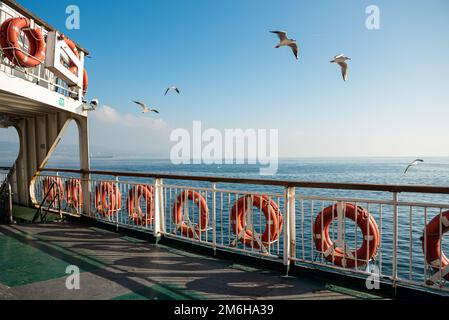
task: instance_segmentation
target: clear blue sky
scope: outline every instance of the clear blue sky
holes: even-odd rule
[[[89,95],[98,97],[119,119],[129,117],[129,128],[135,124],[150,127],[135,133],[118,120],[107,121],[100,110],[91,120],[91,139],[93,145],[106,145],[112,134],[113,144],[132,149],[141,145],[151,156],[168,157],[169,144],[168,135],[172,128],[191,128],[193,120],[202,120],[205,128],[279,128],[281,156],[445,156],[449,154],[449,1],[444,0],[296,1],[251,0],[87,1],[19,0],[19,2],[91,51],[92,59],[87,61],[90,82]],[[288,48],[274,49],[277,39],[268,30],[285,30],[300,44],[300,60],[296,62]],[[131,98],[144,100],[160,109],[160,121],[142,120],[138,110],[129,102]],[[365,8],[372,3],[380,8],[381,30],[372,31],[365,29]],[[71,4],[79,5],[81,12],[81,30],[65,30],[66,7]],[[348,82],[343,83],[338,67],[328,62],[333,56],[342,52],[351,58]],[[183,95],[163,97],[164,89],[171,84],[178,84]]]

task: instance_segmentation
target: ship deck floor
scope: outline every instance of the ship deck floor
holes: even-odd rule
[[[16,299],[38,300],[43,299],[140,300],[263,299],[297,300],[302,299],[350,299],[367,298],[363,294],[350,290],[346,291],[316,280],[296,277],[283,277],[280,273],[235,264],[229,261],[217,259],[162,245],[158,245],[102,229],[73,222],[63,223],[31,224],[0,226],[0,300]],[[80,268],[80,290],[67,290],[66,285],[66,267],[74,265]]]

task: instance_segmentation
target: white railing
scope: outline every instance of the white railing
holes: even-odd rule
[[[4,55],[0,46],[0,71],[12,77],[17,77],[28,81],[52,91],[56,92],[67,97],[78,98],[79,91],[75,88],[71,88],[61,79],[49,70],[45,68],[44,63],[42,63],[38,66],[33,68],[24,68],[12,64]],[[0,25],[6,20],[15,17],[23,17],[24,15],[15,10],[4,2],[0,0]],[[19,38],[19,43],[24,51],[28,51],[28,40],[23,36]],[[34,26],[40,30],[45,38],[51,30],[48,30],[43,26],[36,22]],[[26,17],[30,19],[34,19],[31,15]]]
[[[6,168],[0,167],[0,187],[6,179],[9,173],[10,168]]]
[[[58,186],[51,195],[60,192],[61,203],[54,208],[70,214],[85,215],[109,224],[146,231],[160,237],[174,238],[194,244],[237,253],[281,261],[287,266],[294,265],[330,270],[348,275],[369,277],[377,274],[380,281],[389,283],[393,286],[404,285],[449,292],[448,278],[449,262],[444,254],[428,262],[427,257],[449,250],[449,244],[444,241],[444,233],[449,230],[445,212],[449,210],[449,188],[441,187],[321,183],[267,180],[255,180],[209,177],[195,177],[138,173],[124,173],[91,171],[89,181],[81,181],[81,172],[72,170],[48,170],[36,177],[32,183],[33,197],[36,204],[40,203],[49,190],[49,181]],[[82,202],[74,203],[73,189],[68,188],[69,184],[90,188],[90,206],[87,211]],[[327,211],[332,213],[329,225],[326,242],[318,233],[325,229],[320,214]],[[442,223],[437,230],[429,231],[429,222],[439,218]],[[350,208],[355,208],[356,216],[351,219]],[[443,239],[431,247],[427,242]],[[435,202],[428,201],[431,194]],[[373,255],[368,254],[375,246]],[[77,188],[77,195],[83,194]]]
[[[0,167],[0,222],[12,223],[13,219],[12,218],[12,190],[10,182],[10,176],[12,169],[7,167]]]
[[[435,271],[426,260],[427,248],[422,241],[428,237],[426,227],[431,219],[440,216],[449,209],[447,204],[411,202],[397,200],[398,193],[392,193],[392,200],[383,200],[340,198],[297,196],[297,202],[301,209],[297,213],[297,220],[300,225],[297,229],[297,234],[300,240],[297,244],[299,246],[295,252],[295,256],[291,257],[295,262],[335,268],[346,271],[348,269],[335,266],[322,253],[315,250],[314,239],[312,229],[316,216],[325,208],[329,206],[336,206],[340,203],[351,204],[355,207],[365,208],[378,224],[380,240],[378,251],[374,258],[360,261],[360,265],[350,269],[351,273],[357,273],[363,275],[371,274],[375,269],[379,274],[381,279],[423,286],[431,288],[448,289],[447,281],[440,274],[446,272],[444,264],[440,263],[443,267]],[[349,220],[350,226],[347,222],[343,224],[345,239],[343,246],[347,246],[351,249],[360,247],[362,233],[359,228],[355,228],[355,223]],[[330,226],[330,237],[335,244],[338,240],[338,218],[335,223]],[[439,244],[441,253],[449,249],[448,244],[443,241]],[[442,228],[439,232],[439,238],[443,239],[443,232]],[[355,261],[358,261],[355,249]],[[334,260],[332,254],[329,259]]]

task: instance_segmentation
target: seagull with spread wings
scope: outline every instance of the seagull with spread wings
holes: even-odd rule
[[[288,38],[286,32],[282,31],[269,31],[272,33],[277,34],[277,35],[279,38],[280,42],[279,44],[275,46],[275,48],[279,48],[283,46],[289,46],[291,49],[296,59],[298,59],[299,50],[297,45],[296,40]]]
[[[150,108],[143,102],[131,100],[136,104],[139,105],[142,109],[142,113],[152,112],[159,113],[159,111],[155,109]]]
[[[411,167],[416,166],[420,163],[424,163],[424,160],[421,159],[418,159],[414,160],[411,164],[410,163],[407,167],[404,173],[404,175],[408,172]]]
[[[180,94],[180,90],[175,86],[172,86],[168,87],[164,95],[165,97],[169,91],[172,90],[178,93],[179,94]]]
[[[348,65],[346,62],[347,60],[351,60],[351,58],[346,57],[342,54],[341,54],[334,57],[334,60],[330,61],[330,63],[337,63],[341,68],[342,76],[344,81],[348,80],[347,79],[348,73]]]

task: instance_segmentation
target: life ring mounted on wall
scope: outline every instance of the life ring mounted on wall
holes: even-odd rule
[[[34,68],[44,62],[46,46],[42,31],[38,28],[31,29],[31,20],[24,17],[18,18],[9,18],[0,26],[0,45],[5,56],[9,60],[15,65],[26,68]],[[28,42],[28,50],[26,51],[22,48],[22,44],[20,42],[20,35],[22,31]]]
[[[44,36],[41,29],[36,27],[32,29],[32,24],[31,20],[25,17],[13,17],[5,20],[0,27],[0,46],[4,56],[15,66],[26,68],[34,68],[45,62],[46,52],[46,44]],[[60,35],[59,40],[63,40],[74,54],[77,58],[81,57],[75,43],[64,35]],[[82,78],[83,76],[83,82],[82,89],[84,94],[87,92],[89,81],[88,75],[86,69],[84,68]],[[71,60],[68,67],[69,71],[76,75],[77,72],[77,67]],[[23,33],[28,43],[28,48],[24,48],[24,44],[21,40],[21,33]]]
[[[60,40],[64,40],[64,41],[77,58],[79,58],[80,55],[75,43],[64,35],[60,35]],[[84,95],[87,91],[88,87],[88,75],[86,70],[84,67],[83,76],[83,91]],[[69,62],[68,70],[74,74],[76,74],[78,70],[77,66],[72,61]]]

